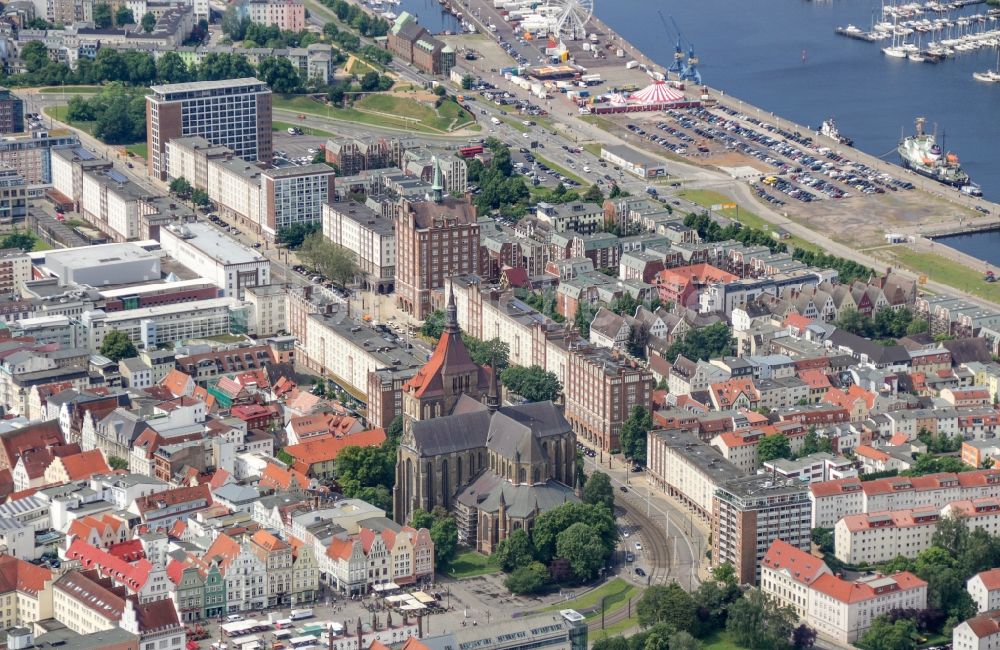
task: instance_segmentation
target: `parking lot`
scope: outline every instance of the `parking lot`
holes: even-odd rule
[[[273,143],[274,157],[276,166],[302,165],[311,163],[315,155],[326,143],[326,138],[309,135],[292,135],[284,131],[275,131],[273,135]]]

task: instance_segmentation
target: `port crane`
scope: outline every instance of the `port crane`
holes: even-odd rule
[[[675,46],[674,60],[667,69],[667,72],[677,74],[678,76],[682,73],[684,66],[683,61],[684,57],[681,40],[680,31],[676,30],[678,35]],[[658,10],[657,13],[669,37],[671,30],[662,12]]]

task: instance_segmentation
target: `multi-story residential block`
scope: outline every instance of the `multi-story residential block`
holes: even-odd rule
[[[846,516],[835,525],[835,554],[838,559],[851,564],[872,564],[893,559],[899,556],[914,558],[921,552],[930,547],[937,523],[942,517],[955,516],[963,517],[969,529],[981,528],[992,534],[1000,527],[1000,498],[986,497],[951,502],[939,508],[932,507],[864,513]]]
[[[20,294],[24,289],[24,283],[32,278],[32,265],[30,255],[19,249],[5,249],[0,251],[0,291],[4,294]]]
[[[304,4],[297,0],[248,0],[239,7],[252,22],[275,26],[284,31],[292,31],[297,32],[305,29],[305,19],[306,13]]]
[[[805,486],[773,481],[769,476],[762,475],[735,479],[724,484],[716,491],[712,522],[712,564],[716,566],[729,562],[735,569],[740,584],[756,584],[760,577],[761,563],[772,540],[781,539],[797,549],[808,550],[811,544],[809,502]]]
[[[38,184],[47,185],[52,183],[51,152],[57,148],[79,146],[79,140],[75,135],[63,130],[35,131],[29,134],[5,137],[0,142],[0,166],[15,170],[29,184]]]
[[[563,204],[538,203],[536,210],[536,217],[542,222],[550,225],[555,232],[560,233],[568,231],[572,231],[583,234],[596,232],[605,219],[603,208],[594,204],[574,201]]]
[[[140,520],[149,526],[149,530],[155,530],[160,528],[167,529],[175,522],[190,516],[197,512],[206,508],[212,504],[211,492],[207,484],[203,484],[193,487],[181,487],[156,493],[136,499],[128,507],[129,511],[139,516]]]
[[[351,137],[344,139],[332,139],[327,141],[324,149],[325,161],[337,165],[340,171],[340,176],[354,176],[363,171],[382,169],[393,167],[401,167],[405,149],[400,139],[389,139],[382,137]]]
[[[953,631],[952,646],[953,650],[993,650],[1000,641],[1000,610],[991,610],[969,619],[956,626]]]
[[[978,613],[983,613],[993,610],[1000,609],[1000,569],[995,568],[978,573],[967,581],[966,589],[976,604]]]
[[[347,318],[344,312],[328,315],[312,314],[307,319],[307,342],[304,346],[301,361],[311,368],[328,376],[340,386],[360,399],[366,399],[372,373],[389,368],[409,379],[424,365],[424,358],[415,350],[410,350],[401,345],[389,342],[369,324]],[[393,404],[397,397],[382,396]]]
[[[200,275],[213,281],[221,290],[221,296],[229,296],[244,299],[246,287],[253,287],[270,284],[270,261],[261,254],[223,235],[206,223],[197,222],[167,227],[161,231],[161,247],[172,257]]]
[[[0,611],[0,623],[6,629],[31,625],[35,622],[53,617],[52,605],[53,593],[52,587],[55,577],[50,570],[9,555],[0,556],[0,598],[5,605]]]
[[[823,560],[780,539],[775,539],[771,544],[762,561],[760,577],[760,590],[774,598],[780,605],[792,608],[800,619],[806,619],[808,614],[812,585],[819,577],[832,573]]]
[[[585,344],[569,344],[564,390],[565,402],[565,415],[579,438],[606,452],[621,449],[619,436],[622,424],[627,420],[634,406],[640,406],[650,412],[655,381],[650,371],[608,349]]]
[[[214,563],[219,566],[225,582],[226,612],[230,613],[263,608],[268,601],[267,586],[266,563],[253,551],[248,543],[244,543],[226,534],[220,534],[205,553],[203,557],[204,562]]]
[[[22,99],[10,91],[8,88],[0,87],[0,133],[5,134],[19,133],[24,131],[24,103]]]
[[[379,293],[391,293],[394,287],[396,272],[396,242],[395,223],[366,206],[352,201],[323,205],[322,231],[325,237],[335,244],[354,252],[365,284],[371,289]]]
[[[244,299],[253,307],[253,320],[250,329],[258,336],[270,336],[288,331],[287,310],[287,286],[282,284],[269,284],[245,288]]]
[[[702,519],[711,521],[715,502],[715,495],[720,486],[731,480],[744,476],[745,472],[725,459],[716,448],[703,442],[691,431],[677,429],[650,432],[647,438],[647,466],[648,476],[657,487],[694,510]]]
[[[1000,497],[1000,469],[986,469],[960,473],[943,473],[926,475],[921,477],[892,477],[863,482],[857,478],[845,478],[810,484],[809,488],[812,505],[812,523],[814,527],[831,528],[845,516],[862,513],[919,508],[941,508],[954,501],[992,497]]]
[[[403,201],[401,216],[396,223],[397,261],[396,267],[397,285],[397,306],[418,319],[424,319],[431,310],[431,292],[444,289],[446,279],[456,275],[476,273],[479,269],[479,244],[480,226],[476,219],[474,206],[467,200],[445,197],[439,167],[433,185],[433,201]]]
[[[272,154],[271,119],[271,92],[264,83],[254,78],[244,78],[153,86],[147,100],[147,141],[150,147],[149,172],[159,178],[165,180],[169,166],[166,145],[173,138],[199,135],[215,145],[223,145],[233,150],[236,156],[253,161],[270,162]]]
[[[297,224],[319,223],[323,215],[323,207],[334,200],[334,170],[325,164],[314,164],[302,166],[291,166],[264,170],[261,174],[261,229],[272,242],[280,230]]]
[[[786,479],[793,479],[808,484],[858,476],[857,470],[849,459],[824,452],[817,452],[794,460],[782,459],[776,459],[764,462],[762,466],[764,471],[775,477]]]
[[[24,178],[14,169],[0,169],[0,224],[10,224],[23,222],[26,218],[29,189]]]

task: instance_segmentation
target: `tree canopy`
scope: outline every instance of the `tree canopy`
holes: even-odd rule
[[[135,346],[127,334],[120,330],[111,330],[103,338],[99,351],[101,355],[115,362],[128,358],[136,357],[138,352]]]
[[[791,636],[797,620],[797,616],[792,608],[782,607],[757,588],[750,590],[730,606],[727,621],[726,629],[739,645],[750,650],[784,650],[791,647]]]
[[[582,495],[582,499],[584,503],[597,505],[598,504],[603,505],[610,510],[613,510],[614,504],[614,490],[608,475],[599,471],[595,471],[588,476],[584,485]]]
[[[539,402],[558,399],[562,389],[561,384],[555,374],[536,365],[530,367],[510,366],[501,373],[501,381],[508,390],[523,397],[530,402]]]
[[[692,329],[688,331],[682,339],[673,343],[666,351],[665,356],[672,364],[680,354],[693,361],[710,359],[733,354],[732,333],[728,325],[722,321],[706,327]]]
[[[645,464],[646,460],[647,434],[653,427],[652,414],[640,405],[635,405],[626,421],[622,425],[620,433],[621,450],[627,458],[631,459],[638,463]]]
[[[345,286],[353,281],[360,272],[355,253],[347,248],[334,244],[320,233],[316,232],[305,237],[298,253],[301,259],[340,286]]]
[[[758,457],[758,462],[761,464],[778,458],[789,459],[792,455],[789,438],[780,432],[775,434],[767,435],[760,439],[757,449]]]

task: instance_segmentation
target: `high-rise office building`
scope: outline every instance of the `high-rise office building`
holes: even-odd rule
[[[152,94],[147,97],[147,141],[150,153],[148,160],[150,173],[161,179],[167,178],[167,142],[174,138],[194,136],[201,136],[214,145],[221,145],[232,149],[235,155],[245,160],[270,162],[272,154],[272,114],[271,91],[264,83],[254,78],[236,79],[151,86]]]

